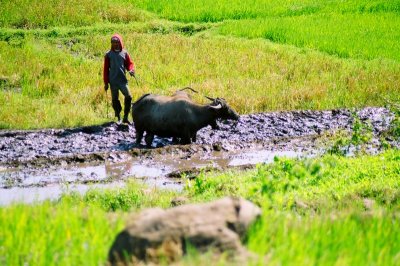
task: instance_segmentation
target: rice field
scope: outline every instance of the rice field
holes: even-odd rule
[[[349,158],[334,156],[302,160],[279,158],[271,165],[260,165],[255,169],[243,172],[229,171],[222,173],[203,173],[193,180],[186,180],[186,186],[183,192],[172,192],[144,187],[133,182],[124,187],[107,190],[93,190],[84,195],[66,193],[61,200],[40,202],[31,205],[15,204],[0,208],[0,264],[5,265],[19,265],[23,264],[44,265],[102,265],[106,260],[108,250],[115,236],[124,226],[130,211],[136,211],[149,207],[169,207],[173,198],[179,196],[187,197],[190,202],[207,202],[227,195],[244,197],[262,206],[263,214],[261,220],[252,227],[247,237],[245,244],[249,250],[258,255],[258,259],[249,265],[315,264],[334,265],[364,264],[383,265],[398,265],[400,238],[399,212],[400,208],[399,177],[400,151],[388,151],[378,156],[361,156],[357,158]],[[182,265],[203,265],[211,258],[195,254],[187,257],[182,261]],[[215,264],[222,265],[231,265],[230,261],[223,257]]]
[[[104,54],[110,47],[110,36],[116,32],[122,34],[127,49],[135,62],[138,81],[130,78],[129,87],[135,99],[146,93],[169,94],[188,85],[199,91],[193,100],[204,103],[203,95],[224,97],[231,106],[241,114],[267,111],[346,108],[385,105],[387,101],[398,103],[400,96],[400,0],[363,0],[299,1],[244,0],[238,1],[176,0],[91,0],[71,1],[49,0],[3,0],[0,6],[0,129],[58,128],[97,124],[113,120],[110,104],[111,96],[103,90],[102,67]],[[253,226],[244,245],[261,258],[254,265],[307,265],[311,264],[334,265],[399,265],[400,155],[397,150],[390,150],[381,155],[350,158],[331,156],[299,161],[278,158],[273,165],[260,165],[257,169],[241,172],[203,173],[194,180],[186,180],[186,189],[181,193],[154,190],[132,183],[123,188],[109,191],[91,191],[85,195],[67,194],[56,202],[40,202],[30,205],[16,204],[0,207],[0,265],[104,265],[110,243],[126,221],[127,213],[149,207],[169,207],[171,199],[177,196],[187,196],[190,202],[202,202],[228,195],[241,196],[261,205],[264,213],[261,222]],[[203,265],[211,259],[194,254],[182,260],[182,265]],[[230,265],[223,258],[218,265]]]

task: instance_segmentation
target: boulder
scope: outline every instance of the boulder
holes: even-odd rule
[[[254,222],[261,214],[261,209],[249,201],[239,198],[228,197],[208,203],[182,205],[168,209],[152,208],[130,216],[127,227],[118,234],[109,251],[108,259],[110,265],[119,265],[136,264],[140,262],[149,263],[156,263],[161,260],[171,262],[176,261],[184,255],[188,245],[200,252],[205,252],[211,250],[217,253],[227,252],[231,255],[244,255],[249,254],[242,245],[241,240],[245,234],[250,224]]]

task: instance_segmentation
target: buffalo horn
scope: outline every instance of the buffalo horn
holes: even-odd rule
[[[214,108],[215,109],[220,109],[223,107],[221,106],[223,105],[219,104],[215,106],[210,105],[210,107]]]
[[[185,88],[178,90],[181,91],[185,91],[183,90],[189,89],[193,92],[197,93],[199,92],[190,87],[185,87]]]
[[[215,99],[207,96],[203,96],[206,98],[210,100],[211,101],[215,101]]]

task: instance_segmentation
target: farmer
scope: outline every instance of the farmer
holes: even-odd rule
[[[106,54],[104,60],[104,72],[103,70],[104,88],[106,92],[110,84],[111,89],[112,99],[112,106],[115,112],[115,115],[120,123],[120,113],[123,109],[119,100],[119,89],[124,96],[124,116],[122,122],[125,123],[129,123],[128,118],[131,106],[132,97],[129,91],[128,86],[128,81],[125,74],[127,70],[131,76],[135,76],[134,64],[129,54],[124,48],[123,41],[120,35],[114,34],[111,39],[111,48]]]

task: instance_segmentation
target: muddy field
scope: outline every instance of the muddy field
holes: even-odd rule
[[[122,185],[129,178],[138,178],[151,185],[176,189],[181,189],[182,185],[179,177],[183,174],[194,176],[200,171],[211,169],[224,169],[234,167],[244,168],[251,167],[258,163],[269,162],[276,156],[298,157],[313,156],[324,152],[324,144],[320,137],[338,130],[351,131],[355,114],[363,121],[370,121],[375,138],[366,148],[370,153],[379,152],[380,148],[379,137],[382,132],[388,129],[393,116],[386,108],[366,108],[355,112],[348,110],[280,112],[242,115],[238,121],[218,121],[220,129],[214,130],[209,127],[204,128],[198,132],[197,141],[191,145],[173,145],[170,139],[155,139],[151,149],[135,145],[135,131],[133,126],[111,123],[95,126],[66,129],[52,129],[28,131],[0,131],[0,204],[6,204],[14,200],[21,200],[29,202],[35,199],[55,198],[66,190],[87,191],[89,183],[99,187]]]

